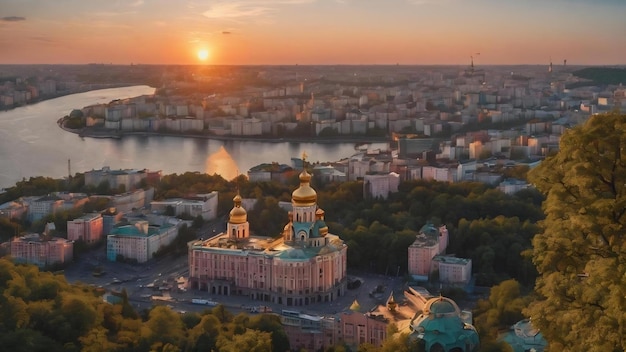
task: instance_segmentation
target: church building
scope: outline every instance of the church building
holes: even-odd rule
[[[230,213],[226,231],[209,239],[189,242],[189,288],[207,292],[211,295],[241,295],[256,300],[289,306],[301,306],[322,302],[331,302],[346,294],[346,283],[347,245],[336,235],[329,233],[324,220],[324,211],[317,206],[317,193],[310,185],[311,176],[305,169],[299,175],[300,185],[292,194],[292,210],[289,214],[289,221],[284,227],[281,237],[276,238],[250,235],[246,209],[241,206],[242,200],[238,193],[234,198],[234,206]]]

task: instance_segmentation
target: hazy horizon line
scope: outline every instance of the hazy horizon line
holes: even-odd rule
[[[209,64],[175,63],[130,63],[126,64],[120,63],[110,63],[92,62],[90,63],[0,63],[0,66],[86,66],[93,65],[104,66],[187,66],[210,67],[245,67],[268,66],[291,66],[295,67],[300,66],[304,67],[319,66],[389,66],[393,67],[402,66],[429,66],[452,67],[471,67],[468,63],[456,64],[442,64],[432,63],[434,64],[425,63],[417,64],[397,63],[393,64],[389,63],[375,63],[361,64],[351,63],[301,64],[296,63],[294,64]],[[556,64],[552,63],[552,67],[579,67],[583,66],[604,67],[626,67],[626,63],[604,64],[571,64],[569,63],[565,65],[560,63]],[[509,64],[474,64],[474,67],[489,67],[498,66],[502,67],[511,66],[549,66],[551,63],[511,63]]]

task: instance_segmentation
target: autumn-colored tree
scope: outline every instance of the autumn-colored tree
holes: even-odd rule
[[[550,351],[626,351],[626,236],[626,130],[626,115],[613,112],[592,116],[587,122],[568,131],[561,137],[559,153],[542,162],[540,166],[529,173],[529,180],[547,197],[542,206],[547,218],[541,222],[542,232],[533,239],[533,261],[539,273],[535,289],[539,297],[526,312],[548,341]]]

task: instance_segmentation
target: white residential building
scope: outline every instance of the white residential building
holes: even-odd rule
[[[364,176],[363,189],[364,198],[376,198],[387,199],[390,193],[394,193],[398,191],[398,187],[400,179],[399,174],[393,172],[386,174],[368,174]]]
[[[168,207],[172,207],[176,216],[187,214],[193,217],[197,217],[199,214],[205,220],[212,220],[217,217],[218,197],[218,191],[214,191],[207,194],[198,194],[192,197],[171,199],[160,201],[152,201],[150,204],[151,210],[160,213],[165,213]]]
[[[441,283],[462,284],[467,284],[471,280],[472,266],[472,259],[460,258],[449,256],[438,255],[432,258],[433,266],[433,270],[439,272],[439,279]]]
[[[164,224],[160,226],[151,225],[146,221],[138,221],[133,224],[115,227],[107,237],[107,259],[110,261],[116,261],[121,258],[135,260],[139,263],[143,263],[151,259],[156,252],[162,247],[169,245],[175,239],[178,234],[178,226],[168,224]]]

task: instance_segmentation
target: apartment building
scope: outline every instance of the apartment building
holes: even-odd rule
[[[214,191],[206,194],[197,194],[193,196],[182,198],[169,199],[160,201],[153,201],[150,203],[150,207],[153,212],[164,214],[170,208],[174,210],[174,215],[178,216],[185,214],[195,217],[200,216],[206,221],[215,219],[217,217],[218,199],[218,191]]]
[[[394,172],[383,174],[366,174],[363,179],[363,194],[365,198],[373,198],[388,199],[389,194],[397,192],[400,180],[400,175]]]
[[[16,262],[36,265],[41,268],[56,264],[63,264],[73,260],[73,242],[62,238],[54,237],[50,238],[37,234],[28,234],[23,236],[14,238],[10,244],[10,252],[12,257]]]
[[[439,254],[445,253],[448,243],[448,231],[445,226],[436,227],[430,223],[426,223],[420,230],[414,242],[408,247],[408,270],[410,275],[419,280],[423,281],[428,280],[429,276],[433,270],[432,259]]]
[[[472,274],[472,259],[460,258],[450,256],[438,255],[432,258],[433,266],[433,271],[438,271],[439,275],[439,281],[443,283],[452,284],[466,284],[470,282]]]
[[[139,263],[144,263],[151,259],[156,252],[162,247],[169,245],[175,239],[178,234],[178,226],[165,223],[160,225],[151,225],[148,221],[143,220],[127,225],[115,227],[107,237],[107,259],[110,261],[116,261],[120,259],[129,260],[135,260]]]
[[[103,218],[101,214],[97,213],[83,215],[76,219],[67,222],[67,238],[71,241],[82,241],[88,244],[92,244],[102,239],[103,237]]]

